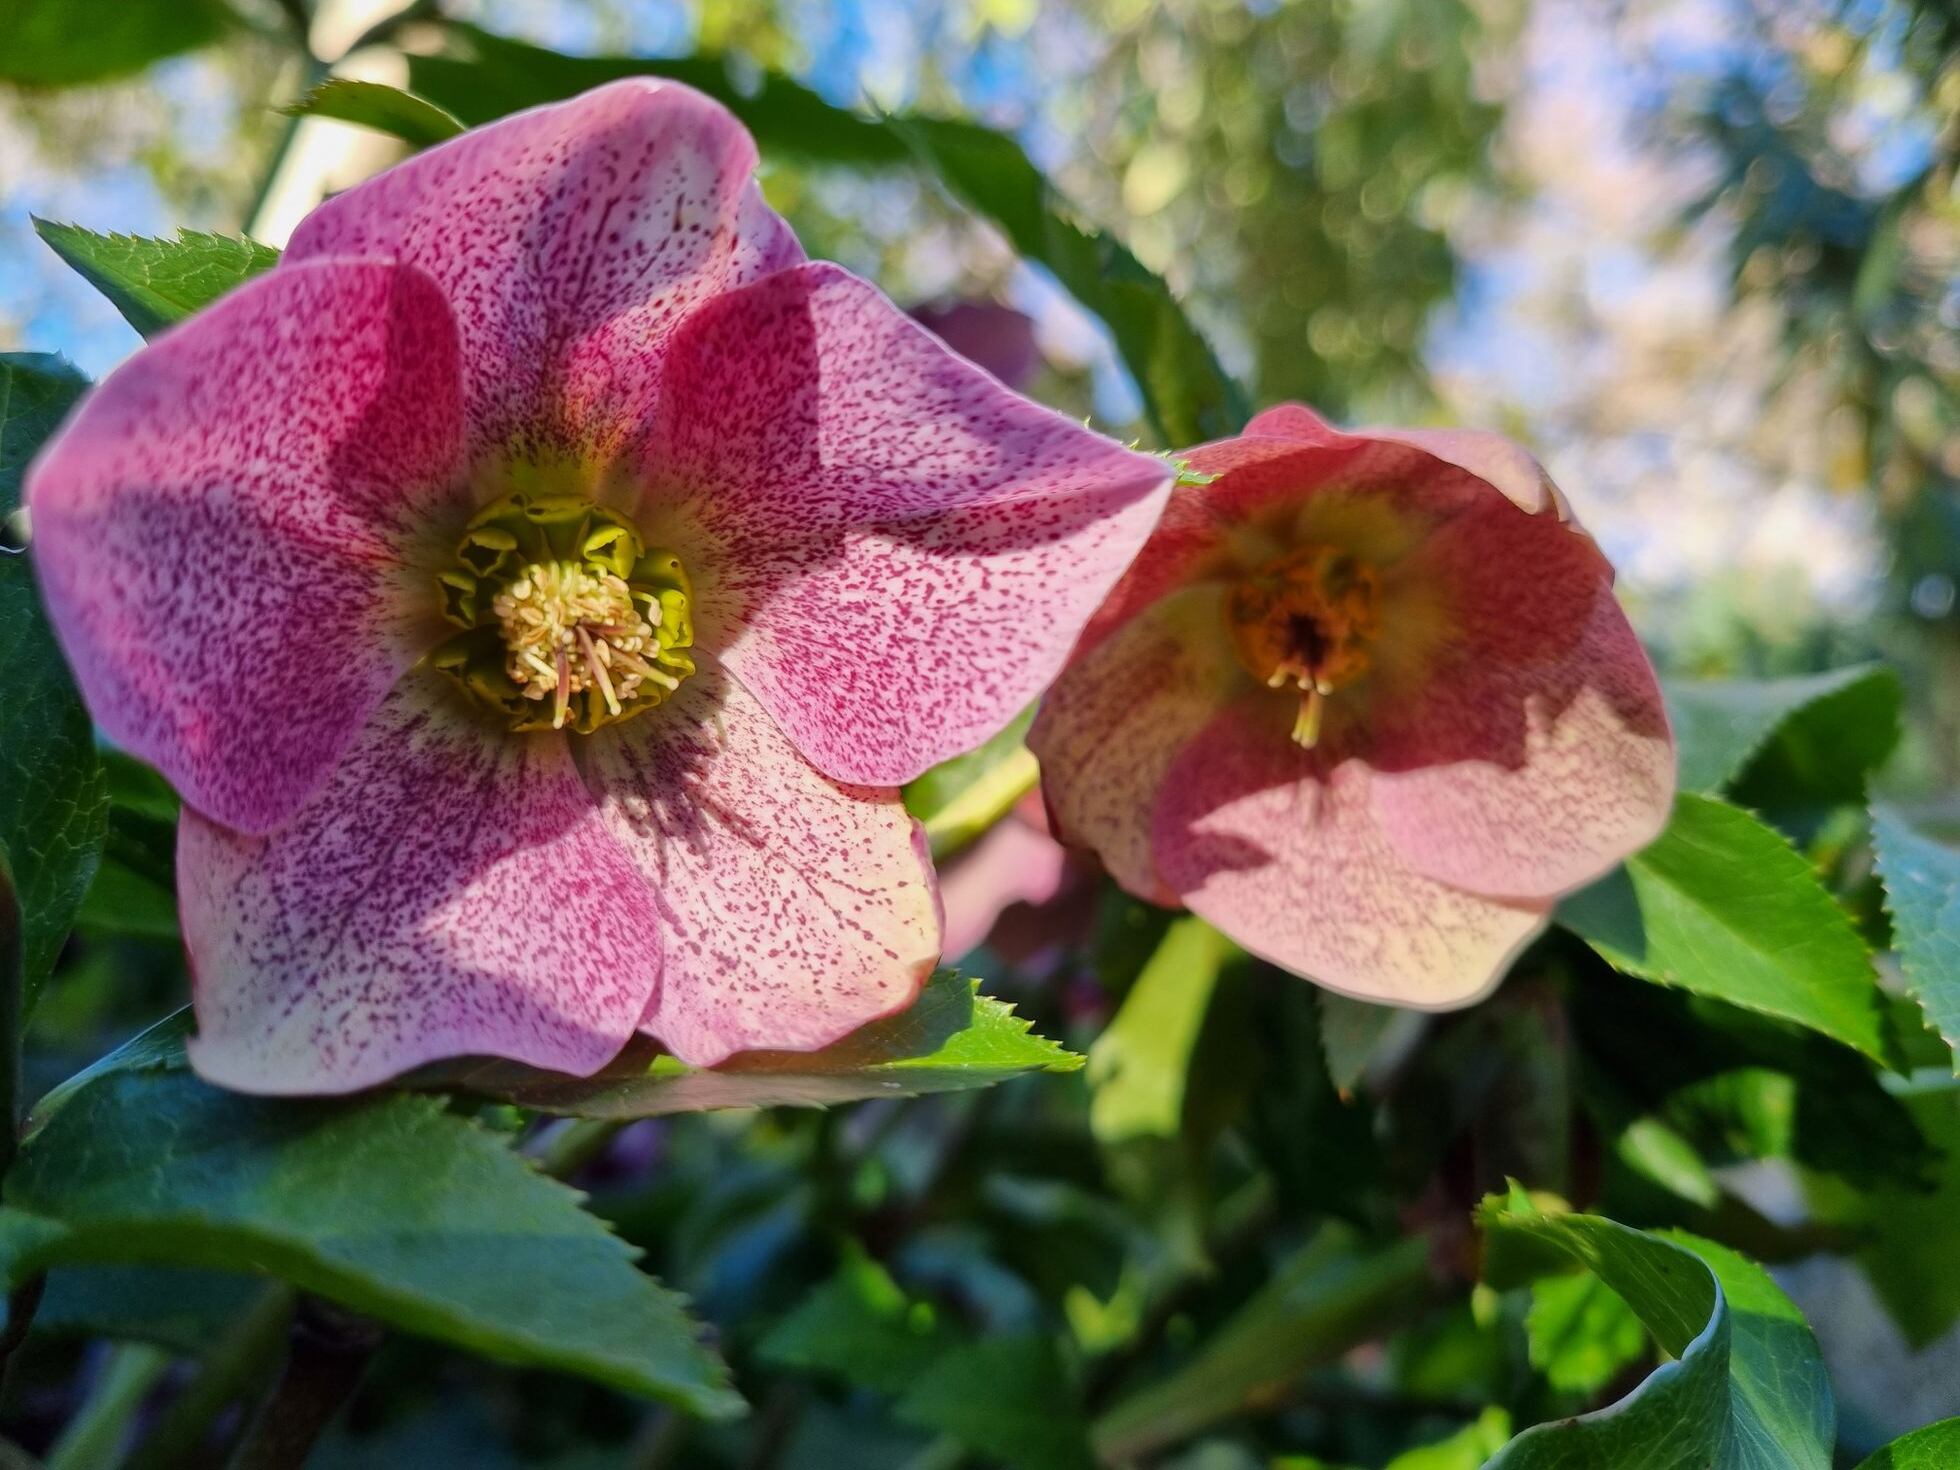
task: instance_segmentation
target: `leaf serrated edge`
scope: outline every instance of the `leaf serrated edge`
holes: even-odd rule
[[[1894,905],[1892,865],[1877,834],[1881,818],[1903,830],[1907,837],[1931,843],[1937,840],[1925,836],[1902,818],[1885,810],[1879,802],[1867,804],[1867,818],[1870,823],[1873,867],[1880,881],[1882,905],[1895,935],[1894,949],[1908,994],[1918,1007],[1925,1022],[1946,1044],[1952,1056],[1954,1075],[1960,1078],[1960,1025],[1950,1032],[1944,1028],[1923,996],[1924,981],[1919,978],[1922,967],[1908,957],[1904,948],[1895,943],[1900,928],[1899,917]]]

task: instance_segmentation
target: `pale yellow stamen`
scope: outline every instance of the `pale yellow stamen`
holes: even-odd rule
[[[509,653],[506,671],[525,699],[553,699],[553,726],[563,728],[573,696],[596,687],[610,713],[617,716],[652,671],[638,655],[659,646],[653,628],[640,614],[628,584],[615,573],[572,561],[529,564],[491,603]],[[610,671],[616,667],[622,675],[616,682]],[[670,689],[678,684],[658,681]]]

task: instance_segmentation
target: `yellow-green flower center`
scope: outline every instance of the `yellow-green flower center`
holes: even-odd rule
[[[1227,603],[1227,625],[1241,663],[1252,675],[1273,689],[1296,688],[1300,701],[1292,738],[1309,749],[1319,742],[1326,698],[1368,673],[1381,621],[1381,583],[1375,567],[1353,554],[1328,545],[1308,544],[1250,571],[1235,585]]]
[[[438,647],[430,662],[509,720],[513,729],[566,728],[587,732],[660,705],[693,670],[689,582],[676,554],[646,549],[636,529],[623,516],[578,497],[517,492],[488,506],[472,520],[457,548],[455,565],[438,578],[445,616],[464,630]]]

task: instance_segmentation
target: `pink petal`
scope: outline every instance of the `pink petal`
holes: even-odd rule
[[[676,546],[696,576],[698,636],[758,698],[805,756],[836,780],[894,785],[994,734],[1051,680],[1076,633],[1142,542],[1161,508],[1170,475],[1162,461],[1129,451],[1013,394],[948,350],[868,286],[835,266],[816,264],[787,271],[704,306],[679,333],[649,473],[663,482],[645,512],[654,541]]]
[[[432,674],[404,678],[336,769],[329,784],[285,826],[268,837],[243,837],[187,812],[179,835],[179,886],[199,1030],[189,1049],[196,1071],[219,1085],[256,1093],[340,1093],[376,1084],[429,1060],[484,1054],[585,1075],[605,1063],[632,1033],[660,974],[660,936],[655,899],[616,841],[557,735],[514,737]]]
[[[389,687],[429,643],[433,580],[404,566],[420,533],[452,507],[462,442],[455,328],[442,297],[422,272],[377,262],[319,262],[257,278],[142,351],[100,385],[36,463],[28,479],[37,570],[57,629],[93,713],[109,737],[160,767],[194,808],[238,830],[266,831],[284,820],[322,781]]]
[[[1358,760],[1329,767],[1323,753],[1304,751],[1288,738],[1289,712],[1264,701],[1234,705],[1188,746],[1167,775],[1153,816],[1159,872],[1190,908],[1248,950],[1333,990],[1366,999],[1428,1009],[1467,1005],[1493,989],[1514,956],[1543,928],[1550,904],[1497,901],[1453,888],[1411,870],[1377,826],[1369,803],[1373,774]]]
[[[1429,733],[1377,759],[1407,759],[1408,768],[1376,775],[1372,788],[1375,816],[1385,834],[1412,868],[1430,877],[1486,894],[1508,896],[1556,895],[1589,882],[1656,837],[1667,822],[1674,788],[1675,756],[1654,672],[1606,583],[1600,582],[1578,638],[1551,665],[1506,667],[1472,660],[1434,690],[1421,714]],[[1439,742],[1470,758],[1427,764],[1411,745]]]
[[[725,109],[688,87],[653,79],[630,79],[598,88],[566,103],[534,108],[431,149],[321,205],[294,233],[287,261],[331,254],[391,257],[420,264],[438,280],[462,327],[470,424],[482,449],[503,452],[511,442],[542,441],[543,447],[609,450],[643,426],[658,382],[666,338],[691,308],[708,297],[803,258],[787,225],[765,207],[752,177],[757,158],[751,138]]]
[[[938,882],[945,919],[944,953],[955,960],[985,942],[1004,913],[1019,904],[1040,905],[1060,896],[1071,873],[1067,851],[1043,829],[1011,816],[988,831],[973,847],[945,863]]]
[[[1226,633],[1222,587],[1200,583],[1159,599],[1076,657],[1044,697],[1027,740],[1042,767],[1043,786],[1056,834],[1064,842],[1093,849],[1122,887],[1140,897],[1169,905],[1178,901],[1158,877],[1152,851],[1151,811],[1158,791],[1178,753],[1213,719],[1226,696],[1243,678]]]
[[[813,1050],[911,1004],[938,959],[942,924],[922,829],[905,812],[895,792],[834,785],[805,762],[753,697],[732,679],[704,667],[661,709],[588,736],[581,757],[614,835],[634,856],[658,903],[665,969],[640,1023],[686,1062],[707,1065],[749,1049]]]

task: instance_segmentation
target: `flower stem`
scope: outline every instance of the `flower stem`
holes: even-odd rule
[[[384,1334],[381,1325],[311,1297],[302,1299],[291,1328],[288,1357],[281,1374],[247,1426],[228,1463],[228,1470],[288,1470],[304,1463],[315,1442],[353,1394]]]
[[[128,1459],[124,1470],[162,1470],[192,1462],[208,1438],[216,1418],[229,1404],[249,1396],[275,1364],[294,1311],[294,1292],[283,1284],[269,1282],[258,1297],[204,1354],[195,1376],[163,1413],[140,1447]]]
[[[170,1354],[150,1344],[128,1343],[113,1348],[85,1401],[48,1454],[46,1470],[85,1470],[114,1463],[139,1408],[170,1366]]]

